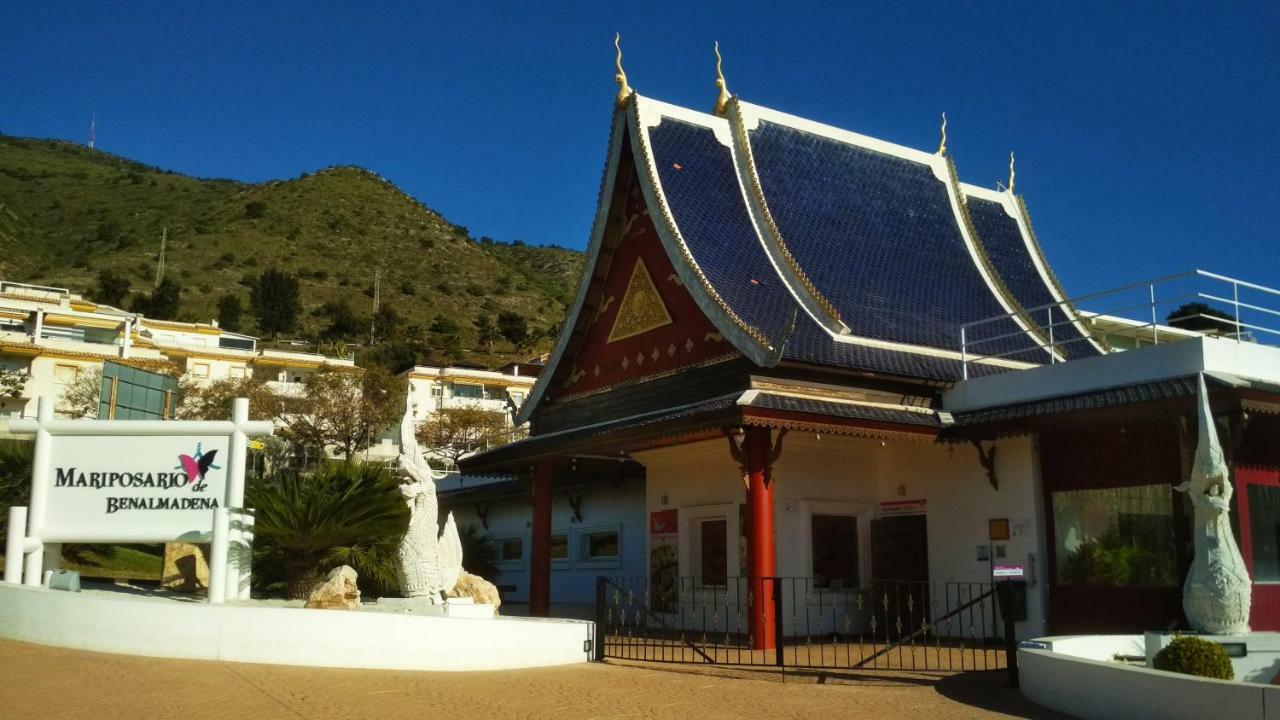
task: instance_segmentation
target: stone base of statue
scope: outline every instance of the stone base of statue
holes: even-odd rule
[[[1168,632],[1146,632],[1145,638],[1146,667],[1152,667],[1155,655],[1177,637],[1190,635],[1218,643],[1223,646],[1231,660],[1237,681],[1266,684],[1271,683],[1280,675],[1280,632],[1252,632],[1241,634],[1218,635],[1187,632],[1174,633]]]
[[[397,613],[444,617],[446,613],[445,606],[442,600],[425,597],[410,597],[406,598],[388,597],[382,597],[375,602],[366,604],[364,609],[382,612],[393,612]]]

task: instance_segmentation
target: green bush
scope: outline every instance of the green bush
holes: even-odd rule
[[[333,462],[311,475],[286,472],[274,477],[254,479],[247,489],[247,505],[255,509],[255,535],[262,541],[255,544],[255,574],[266,580],[282,573],[287,596],[305,600],[313,585],[331,568],[346,564],[356,569],[361,592],[377,597],[397,591],[396,553],[410,514],[397,481],[385,467],[373,464]]]
[[[1229,680],[1234,679],[1234,672],[1230,660],[1222,646],[1215,642],[1196,637],[1182,636],[1173,639],[1171,643],[1155,655],[1153,662],[1155,669],[1216,679]]]

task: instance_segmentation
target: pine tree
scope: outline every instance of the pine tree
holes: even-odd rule
[[[281,332],[290,332],[296,328],[300,304],[299,284],[296,277],[272,267],[259,276],[251,289],[251,306],[258,320],[259,331],[275,340]]]

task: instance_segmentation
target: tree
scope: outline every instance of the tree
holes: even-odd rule
[[[357,373],[330,369],[321,370],[306,379],[301,396],[294,398],[282,398],[280,412],[277,417],[283,426],[282,435],[302,447],[321,453],[331,449],[342,458],[349,458],[371,444],[374,434],[390,427],[403,412],[407,382],[381,367],[369,367]]]
[[[528,338],[528,327],[526,318],[518,313],[505,311],[499,314],[497,320],[499,332],[506,339],[517,349],[523,346]]]
[[[251,288],[251,304],[258,321],[259,330],[274,340],[282,332],[290,332],[295,329],[300,306],[299,284],[296,277],[273,267],[258,277]]]
[[[30,374],[22,369],[10,369],[0,368],[0,398],[20,398]]]
[[[509,436],[505,413],[487,410],[476,405],[437,410],[428,420],[419,425],[416,436],[429,453],[447,458],[454,467],[459,459],[476,451],[490,446],[504,444]]]
[[[219,299],[217,307],[218,311],[218,322],[220,327],[226,330],[234,332],[239,331],[243,308],[239,299],[236,295],[226,294]]]
[[[345,300],[327,301],[320,309],[320,315],[329,318],[329,324],[322,334],[323,338],[331,341],[349,338],[359,335],[361,329],[361,325],[350,305]]]
[[[179,282],[166,276],[149,295],[142,295],[136,296],[131,310],[156,319],[175,319],[180,308],[182,287]]]
[[[94,299],[98,302],[117,307],[122,306],[129,293],[130,287],[130,280],[109,270],[103,270],[98,273]]]
[[[474,323],[477,329],[478,341],[484,345],[487,349],[491,364],[493,355],[494,343],[498,340],[503,336],[489,315],[481,315]]]
[[[1234,335],[1237,331],[1234,317],[1227,313],[1202,302],[1192,302],[1183,305],[1172,311],[1167,318],[1167,323],[1171,326],[1183,329],[1214,334]]]
[[[309,477],[290,472],[250,482],[246,502],[255,509],[255,535],[264,547],[254,548],[264,555],[277,548],[283,556],[283,572],[289,598],[305,599],[324,571],[345,564],[354,567],[363,590],[379,596],[397,590],[396,561],[398,544],[408,525],[409,511],[399,488],[399,481],[383,466],[361,463],[331,463]]]
[[[0,507],[28,506],[31,484],[34,443],[29,440],[0,439]],[[7,530],[8,512],[0,513],[0,532]]]
[[[374,336],[378,341],[386,342],[395,340],[398,336],[400,321],[398,313],[390,303],[383,302],[378,308],[373,318]]]
[[[217,380],[205,383],[184,377],[179,384],[179,402],[175,414],[179,420],[226,420],[231,417],[233,400],[241,397],[249,399],[250,417],[255,420],[273,420],[287,408],[279,395],[268,388],[265,382],[250,378]]]
[[[65,386],[60,395],[57,407],[58,411],[74,419],[89,419],[98,418],[101,393],[102,377],[101,368],[81,369],[73,382]]]

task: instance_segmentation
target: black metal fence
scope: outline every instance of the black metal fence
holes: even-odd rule
[[[1015,583],[969,583],[874,580],[854,586],[805,577],[737,578],[662,577],[657,579],[600,576],[597,583],[595,660],[611,658],[641,661],[841,670],[1009,670],[1011,682],[1017,684],[1013,626],[1019,594]]]

